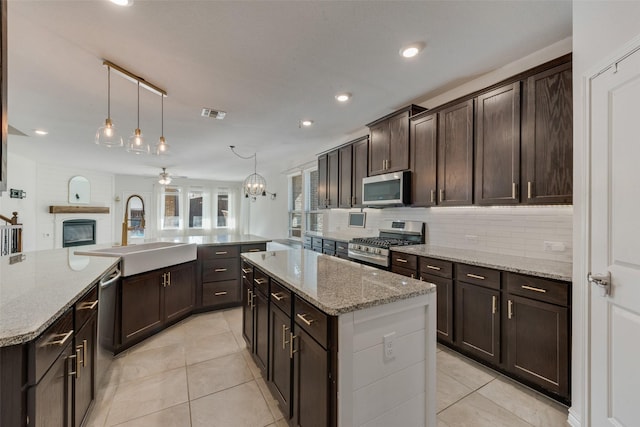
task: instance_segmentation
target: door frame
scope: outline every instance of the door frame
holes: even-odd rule
[[[574,88],[580,87],[582,93],[574,91],[574,117],[578,109],[583,118],[582,127],[575,135],[583,135],[580,139],[574,137],[574,189],[573,200],[574,212],[573,235],[574,253],[573,257],[572,318],[572,368],[571,376],[572,406],[569,410],[568,423],[574,427],[591,427],[591,393],[590,362],[591,330],[590,326],[591,316],[591,307],[590,303],[592,288],[587,280],[587,273],[590,269],[589,253],[590,239],[589,235],[591,218],[590,214],[591,196],[590,180],[591,176],[591,148],[593,142],[591,136],[591,86],[594,79],[632,54],[640,50],[640,34],[615,50],[610,55],[599,61],[580,76],[574,74]]]

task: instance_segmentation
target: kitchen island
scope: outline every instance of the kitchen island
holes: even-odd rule
[[[287,418],[295,425],[360,426],[418,425],[431,426],[436,424],[435,412],[436,294],[434,285],[334,257],[302,249],[243,254],[243,334],[250,350]]]

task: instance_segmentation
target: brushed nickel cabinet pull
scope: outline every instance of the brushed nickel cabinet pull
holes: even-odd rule
[[[82,363],[83,367],[86,367],[87,354],[87,350],[88,344],[86,338],[83,342],[82,346],[83,348],[83,361]]]
[[[72,335],[73,335],[74,331],[73,329],[65,333],[56,334],[52,336],[52,340],[46,343],[45,346],[52,345],[56,345],[63,346],[67,341]]]
[[[493,295],[495,296],[492,296],[492,314],[496,314],[497,308],[497,296]]]
[[[168,286],[171,286],[172,285],[171,280],[171,272],[166,273],[168,274]]]
[[[261,251],[261,249],[255,248],[251,249],[249,249],[249,252],[257,252]]]
[[[229,253],[226,251],[216,251],[215,254],[218,255],[223,255]]]
[[[284,323],[282,326],[282,349],[285,350],[286,348],[286,344],[287,344],[291,341],[287,341],[286,338],[286,333],[289,329]]]
[[[280,301],[284,299],[286,297],[281,293],[273,293],[272,291],[271,295],[276,301]]]
[[[469,273],[465,275],[468,277],[473,278],[481,280],[485,280],[486,278],[483,276],[478,275]]]
[[[227,270],[227,268],[217,268],[213,271],[218,272],[226,272]]]
[[[433,270],[440,271],[441,269],[441,267],[431,265],[427,265],[426,268]]]
[[[439,201],[442,202],[444,201],[444,191],[445,190],[441,189],[439,191]]]
[[[307,326],[312,326],[310,325],[316,321],[313,319],[308,319],[305,317],[309,315],[305,313],[299,313],[298,312],[297,317],[304,322]]]
[[[546,289],[535,287],[527,285],[521,285],[521,288],[527,290],[533,291],[541,293],[546,293],[547,291]]]
[[[512,198],[515,199],[516,199],[517,189],[517,185],[514,181],[514,183],[512,183]]]
[[[433,203],[434,203],[435,192],[436,191],[432,189],[431,191],[430,189],[430,202]]]
[[[424,281],[423,277],[421,275],[419,278],[420,281]]]
[[[242,271],[243,273],[247,274],[251,273],[251,269],[247,269],[243,268]]]
[[[227,295],[228,292],[226,291],[218,291],[220,292],[216,292],[215,291],[214,296],[222,296]]]
[[[69,377],[70,376],[76,376],[74,377],[78,378],[78,365],[77,361],[79,350],[76,350],[76,353],[68,356],[67,360],[71,361],[72,359],[75,366],[75,370],[72,370],[68,372]]]
[[[528,181],[527,185],[527,189],[528,199],[531,199],[532,197],[532,182],[530,181]]]
[[[289,356],[290,354],[290,359],[293,359],[293,354],[297,352],[299,350],[294,350],[294,339],[298,338],[297,336],[293,335],[294,334],[290,332],[289,335],[290,335],[289,346],[290,344],[290,349]]]
[[[408,260],[400,258],[396,258],[396,261],[399,262],[404,263],[408,263]]]
[[[252,292],[250,289],[247,289],[247,305],[250,309],[251,308],[251,304],[252,300],[251,296]]]
[[[84,302],[78,305],[76,309],[79,310],[92,310],[97,306],[98,302],[98,300],[96,300],[92,302]]]
[[[259,285],[261,285],[267,283],[267,280],[262,278],[258,279],[254,279],[254,282]]]
[[[508,300],[508,319],[512,319],[513,315],[513,302],[510,300]]]
[[[84,354],[86,357],[86,353],[83,353],[83,346],[82,344],[76,346],[76,357],[77,365],[76,370],[78,373],[77,377],[79,377],[80,371],[79,367],[86,364],[84,359],[80,360],[80,356]]]

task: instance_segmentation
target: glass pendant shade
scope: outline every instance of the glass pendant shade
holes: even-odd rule
[[[95,142],[96,144],[108,147],[123,147],[123,139],[118,133],[110,118],[105,119],[105,125],[99,128],[96,133]]]
[[[161,136],[159,141],[155,146],[154,150],[155,154],[159,156],[164,155],[168,155],[169,153],[169,144],[167,144],[165,138]]]
[[[266,190],[266,182],[265,178],[255,172],[254,174],[250,175],[245,179],[243,184],[244,192],[246,197],[255,197],[264,195]]]
[[[133,135],[129,137],[129,139],[127,147],[127,151],[137,154],[150,154],[150,149],[149,145],[146,141],[139,128],[136,128]]]

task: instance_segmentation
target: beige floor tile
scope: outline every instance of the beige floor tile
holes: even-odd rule
[[[180,328],[186,336],[186,339],[199,339],[204,338],[209,339],[218,334],[230,332],[230,327],[222,313],[223,312],[213,312],[193,315],[180,324]]]
[[[243,356],[239,352],[233,354],[187,366],[187,374],[189,390],[189,396],[191,400],[213,393],[253,380],[253,376]]]
[[[275,421],[255,381],[251,381],[232,388],[228,389],[191,401],[192,427],[263,427]]]
[[[222,313],[230,328],[234,333],[239,333],[241,336],[242,328],[242,308],[240,307],[223,311]]]
[[[285,415],[282,410],[277,400],[273,396],[268,388],[266,383],[263,378],[257,378],[256,382],[275,420],[283,419]]]
[[[452,377],[438,370],[437,375],[437,381],[436,392],[437,402],[436,409],[438,413],[469,394],[473,392],[473,390],[458,381]]]
[[[257,378],[262,378],[262,372],[258,366],[253,359],[249,351],[246,347],[242,348],[241,353],[245,359],[254,377],[254,378],[259,379]]]
[[[187,364],[190,365],[241,351],[234,337],[232,332],[228,331],[213,336],[201,337],[188,336],[185,340],[184,344]]]
[[[189,403],[184,403],[138,418],[118,425],[118,427],[190,427],[191,425]]]
[[[120,370],[120,382],[125,382],[134,381],[152,375],[185,366],[185,351],[182,344],[171,344],[166,346],[147,349],[143,351],[138,351],[130,353],[126,357],[118,359],[115,363],[114,369]]]
[[[265,427],[289,427],[289,424],[284,419],[280,419],[274,423],[270,424],[267,426]]]
[[[172,345],[181,344],[184,340],[184,331],[180,326],[184,321],[183,322],[176,324],[153,336],[146,339],[127,350],[127,353],[122,356],[124,356],[151,349]]]
[[[188,397],[186,373],[186,368],[178,368],[135,381],[121,384],[119,385],[111,405],[106,425],[111,426],[165,409],[188,401]]]
[[[473,390],[476,390],[495,378],[497,374],[475,362],[465,358],[447,349],[444,349],[436,354],[436,366],[438,370],[452,377]]]
[[[567,421],[568,413],[567,408],[556,402],[503,377],[499,376],[498,378],[480,389],[478,393],[510,411],[534,426],[539,427],[564,427],[568,425]]]
[[[117,389],[117,384],[106,385],[96,390],[96,395],[93,407],[92,407],[85,427],[103,427],[105,424],[114,397]]]
[[[450,427],[531,427],[531,425],[492,401],[476,393],[473,393],[441,412],[438,416],[440,421],[439,425]]]

